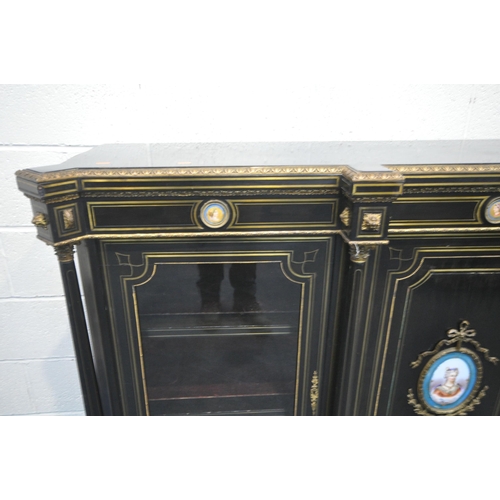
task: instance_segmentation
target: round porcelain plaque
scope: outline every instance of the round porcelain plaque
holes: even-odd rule
[[[201,208],[200,214],[201,220],[205,226],[212,228],[218,228],[224,226],[228,222],[230,215],[230,209],[226,203],[218,200],[212,200],[205,203]]]
[[[495,198],[488,203],[485,210],[485,216],[487,220],[491,223],[496,224],[500,224],[500,198]]]

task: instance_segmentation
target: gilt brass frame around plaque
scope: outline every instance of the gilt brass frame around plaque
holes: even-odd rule
[[[490,355],[489,350],[485,348],[475,339],[476,331],[469,328],[470,324],[467,320],[462,320],[459,329],[451,329],[447,331],[447,338],[440,340],[432,351],[426,351],[420,354],[417,359],[411,363],[411,368],[417,368],[425,357],[431,356],[420,375],[417,388],[419,401],[415,398],[410,388],[408,392],[408,402],[414,409],[415,413],[424,416],[435,415],[462,416],[474,410],[475,406],[479,405],[489,387],[486,386],[478,393],[482,381],[483,369],[478,353],[482,353],[486,361],[497,364],[499,359]],[[441,378],[445,376],[447,382],[453,371],[456,373],[451,387],[439,386],[432,392],[446,391],[437,397],[426,390],[425,384],[430,385],[429,377],[436,373],[439,365],[431,372],[432,368],[443,358],[458,358],[455,365],[448,366],[445,373],[441,372]],[[463,373],[461,379],[456,379],[459,373],[458,364],[466,371],[465,380]],[[471,345],[476,349],[477,353],[469,348],[463,348],[463,344]],[[456,398],[446,404],[445,398]],[[458,381],[467,383],[465,389]],[[473,386],[469,387],[472,377],[474,377]],[[447,348],[443,350],[443,346],[455,346]],[[429,404],[429,398],[434,402]],[[463,388],[464,394],[459,393]],[[452,395],[451,389],[455,391]],[[446,373],[450,374],[447,378]]]
[[[426,364],[419,377],[417,387],[418,401],[414,399],[411,388],[408,393],[409,404],[413,406],[416,414],[423,415],[445,415],[450,416],[465,415],[468,411],[472,411],[476,405],[480,403],[480,399],[484,396],[488,387],[483,388],[479,396],[478,395],[482,380],[483,374],[483,366],[477,354],[469,349],[461,347],[459,348],[449,348],[441,351],[431,357]],[[440,409],[431,406],[427,403],[427,399],[424,394],[424,383],[431,369],[444,357],[455,353],[459,353],[472,359],[472,361],[476,368],[474,386],[468,390],[468,396],[458,405],[454,406],[449,409]]]

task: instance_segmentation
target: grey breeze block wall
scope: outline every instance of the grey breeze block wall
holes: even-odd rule
[[[245,92],[220,86],[197,88],[183,82],[166,85],[0,85],[0,415],[84,415],[83,406],[57,260],[52,249],[36,239],[29,202],[17,189],[14,173],[19,169],[59,163],[98,144],[120,142],[205,142],[391,140],[433,140],[500,139],[500,85],[345,85],[305,87],[262,87],[259,91]]]

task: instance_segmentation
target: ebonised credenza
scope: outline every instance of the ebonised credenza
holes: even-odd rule
[[[452,142],[374,143],[131,144],[98,146],[59,165],[17,171],[18,188],[30,199],[38,238],[54,247],[60,265],[87,415],[497,415],[500,411],[500,146],[496,141]],[[80,271],[75,269],[75,249]]]

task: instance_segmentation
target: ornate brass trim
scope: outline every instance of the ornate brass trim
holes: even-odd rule
[[[356,203],[390,203],[397,199],[400,195],[387,196],[383,195],[379,197],[372,196],[354,195],[350,194],[345,188],[342,188],[342,192],[345,197],[352,201]]]
[[[457,349],[460,349],[463,342],[472,343],[479,352],[483,353],[486,360],[496,365],[499,360],[498,358],[489,356],[489,350],[483,347],[476,341],[471,338],[476,336],[476,331],[468,328],[471,324],[465,320],[460,323],[460,330],[450,329],[447,332],[449,339],[440,340],[433,351],[426,351],[418,355],[418,359],[409,365],[413,368],[418,367],[422,361],[424,357],[431,356],[437,353],[443,345],[449,346],[458,343]]]
[[[381,245],[385,245],[389,244],[389,240],[388,239],[384,239],[376,240],[377,239],[369,240],[350,240],[344,232],[345,231],[338,231],[341,235],[344,240],[344,241],[350,245],[374,245],[372,246]]]
[[[431,173],[437,174],[442,173],[476,173],[481,172],[496,173],[500,173],[500,164],[435,164],[433,165],[387,165],[388,168],[395,171],[406,174]]]
[[[349,243],[350,258],[352,262],[359,264],[365,263],[368,259],[370,255],[370,251],[375,248],[379,245],[385,245],[389,244],[389,240],[369,240],[363,241],[351,240],[347,237],[343,231],[340,231],[341,236],[348,245]]]
[[[430,227],[424,228],[420,227],[416,228],[393,228],[389,227],[388,231],[390,235],[391,234],[408,234],[431,233],[467,233],[496,232],[500,232],[500,228],[498,227]]]
[[[297,230],[269,231],[203,231],[163,233],[139,233],[117,234],[90,234],[74,238],[52,244],[56,247],[71,244],[75,244],[86,239],[149,239],[172,238],[187,238],[210,237],[221,237],[225,236],[240,237],[289,236],[326,236],[338,234],[342,234],[341,230]],[[362,242],[363,245],[368,242]],[[387,239],[384,243],[388,243]]]
[[[351,224],[352,216],[351,210],[347,207],[346,207],[340,215],[340,218],[343,224],[348,228],[349,228]]]
[[[465,416],[468,412],[472,412],[476,406],[481,403],[481,399],[485,396],[487,391],[489,387],[485,386],[479,393],[477,397],[472,399],[470,403],[462,408],[460,412],[453,415],[454,416]],[[414,395],[412,389],[409,389],[407,394],[408,402],[413,407],[416,414],[420,416],[435,416],[434,414],[427,412],[417,400]]]
[[[63,196],[60,196],[52,198],[42,197],[43,196],[38,197],[25,193],[23,193],[27,198],[33,200],[37,202],[39,202],[42,200],[47,205],[65,202],[68,201],[72,201],[77,199],[80,198],[80,194],[75,194]]]
[[[373,171],[369,172],[363,171],[358,171],[352,167],[346,166],[342,172],[343,176],[354,182],[363,181],[403,181],[404,177],[401,173],[390,170],[384,171]]]
[[[74,257],[74,246],[70,244],[64,244],[66,245],[59,246],[55,246],[55,252],[58,258],[59,262],[64,263],[68,263],[73,261]]]
[[[311,382],[310,397],[311,403],[312,415],[317,416],[318,403],[319,395],[319,381],[318,372],[314,370]]]
[[[414,396],[413,389],[409,389],[407,394],[408,402],[418,415],[429,416],[437,415],[462,416],[473,410],[479,404],[486,393],[488,385],[480,389],[483,373],[482,364],[476,352],[462,347],[462,343],[470,343],[475,347],[476,351],[482,353],[486,360],[496,365],[500,359],[489,355],[489,350],[481,346],[477,341],[472,338],[476,336],[476,331],[469,328],[470,324],[467,320],[462,320],[458,329],[448,329],[447,338],[438,342],[433,350],[422,352],[414,362],[410,363],[411,369],[419,366],[425,357],[431,357],[421,373],[418,382],[418,399]],[[438,368],[431,369],[450,356],[464,356],[475,370],[475,374],[471,370],[466,379],[475,385],[471,388],[461,385],[457,378],[458,368],[447,368],[447,373],[450,372],[450,377],[455,370],[455,378],[451,379],[446,376],[446,385],[440,385],[431,392],[440,391],[437,396],[430,396],[429,388],[424,387],[425,382],[430,386],[429,376],[436,372]],[[451,395],[456,398],[448,403],[442,403],[443,399],[449,399]],[[438,401],[444,407],[437,407],[434,403]],[[446,349],[442,350],[442,346],[453,346]],[[433,404],[428,401],[429,396],[433,399]],[[456,393],[461,394],[462,391],[464,396],[455,396]],[[451,385],[447,386],[449,379]],[[441,377],[445,376],[441,372]],[[457,404],[453,406],[456,400]]]
[[[41,213],[37,213],[32,219],[31,221],[35,226],[40,228],[47,229],[49,224],[48,218],[46,214]]]
[[[491,187],[493,186],[475,187],[450,186],[446,187],[407,187],[405,186],[403,190],[403,195],[419,194],[446,193],[499,193],[499,186]],[[404,201],[404,198],[401,200]]]
[[[365,212],[363,215],[361,230],[363,231],[370,230],[379,231],[381,227],[382,219],[382,213],[369,213]]]
[[[354,243],[350,246],[350,257],[351,261],[358,264],[365,263],[368,259],[370,255],[370,251],[376,247],[373,245],[371,245]]]
[[[110,169],[71,169],[42,173],[27,169],[16,172],[16,176],[36,183],[67,179],[104,178],[119,178],[126,177],[130,178],[147,177],[213,177],[228,176],[232,177],[251,176],[298,175],[316,175],[320,174],[333,175],[342,175],[353,182],[364,181],[400,181],[404,179],[401,173],[392,171],[358,171],[351,167],[344,165],[322,165],[317,166],[244,166],[222,167],[194,167],[186,168],[180,167],[134,168],[126,169],[122,168]]]
[[[223,197],[221,198],[236,197],[265,196],[331,196],[339,193],[339,189],[305,189],[301,188],[293,189],[267,189],[263,188],[253,189],[216,189],[192,190],[146,190],[136,191],[114,190],[98,192],[83,192],[83,198],[113,198],[117,197],[122,198],[140,197],[141,198],[152,197],[156,198],[161,197]]]

